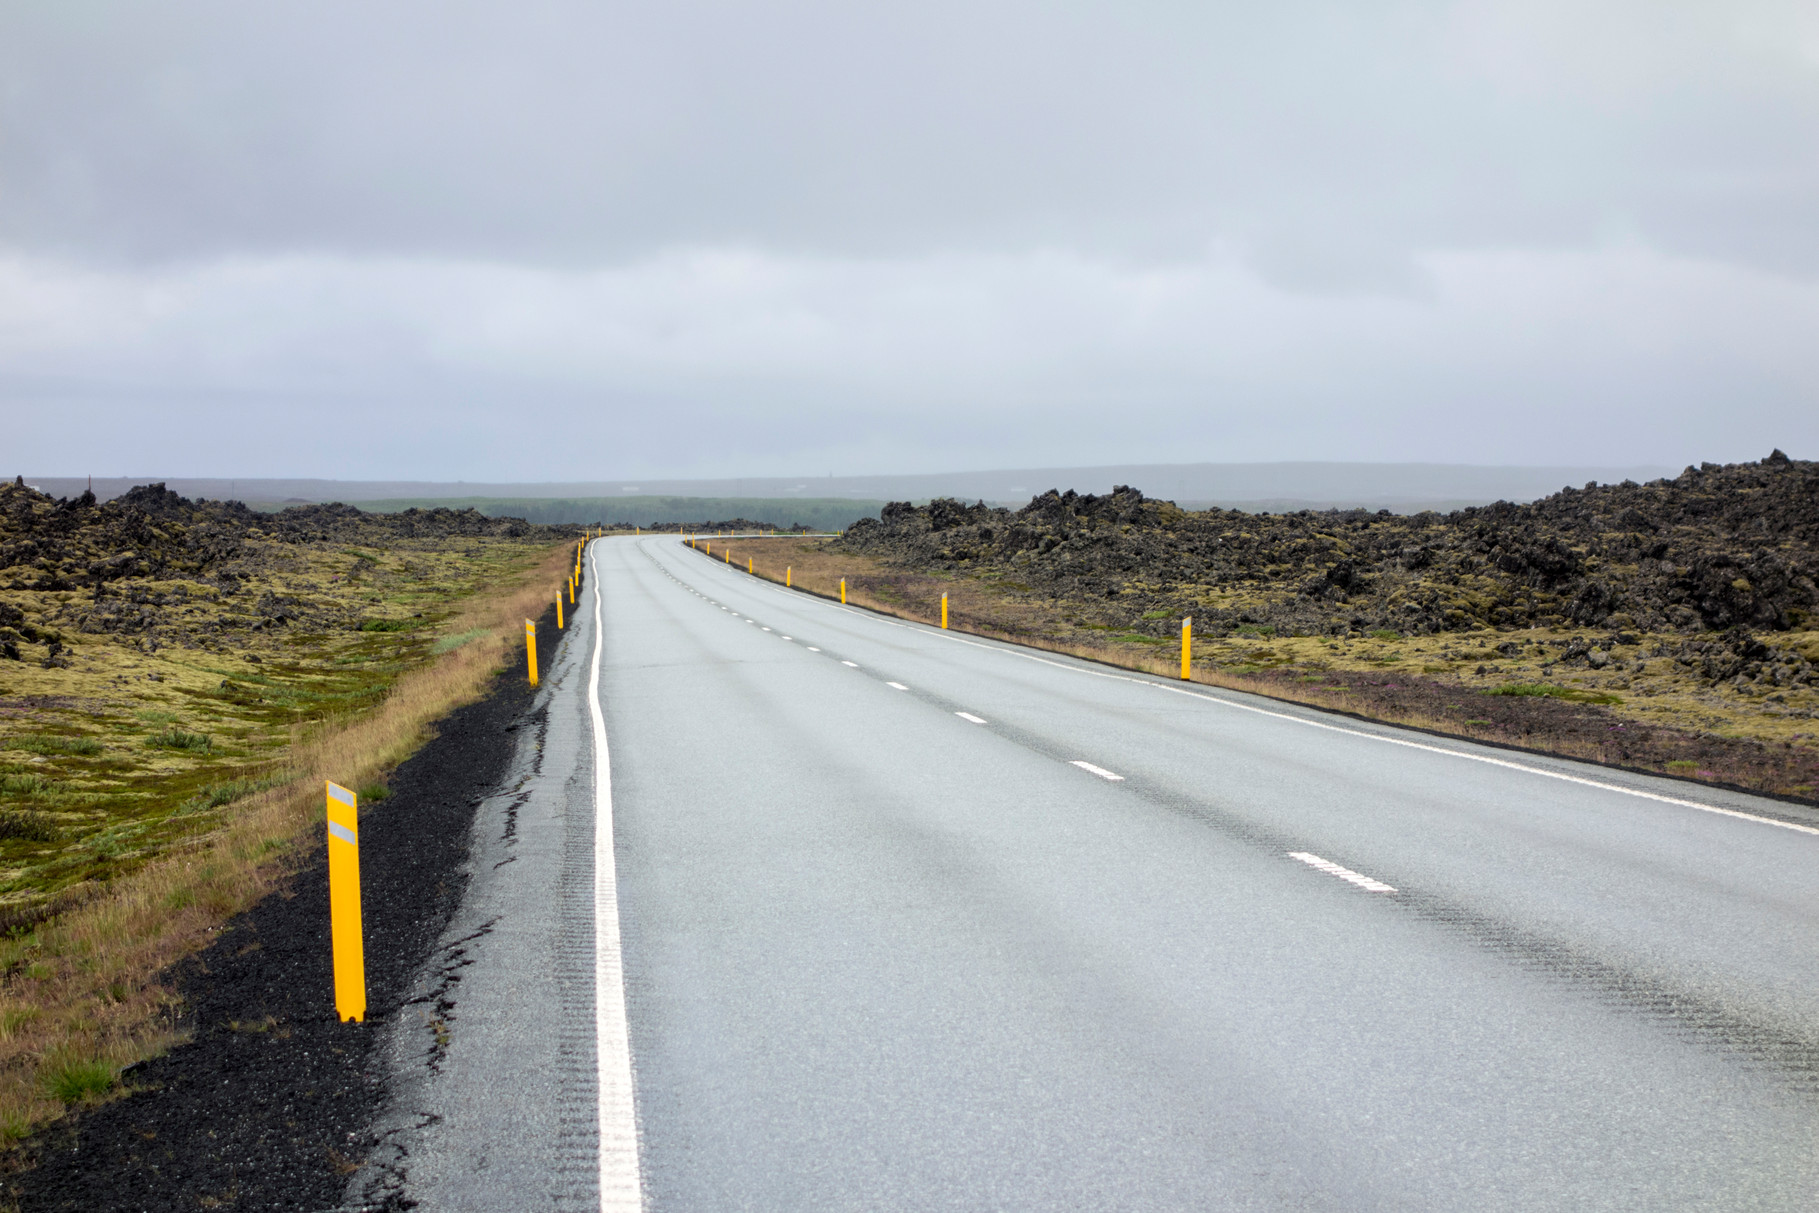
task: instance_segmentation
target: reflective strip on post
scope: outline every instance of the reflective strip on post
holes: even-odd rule
[[[357,793],[327,781],[326,802],[331,933],[336,1010],[341,1021],[363,1021],[366,1008],[359,866]]]

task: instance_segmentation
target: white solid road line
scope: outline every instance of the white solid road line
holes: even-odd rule
[[[1083,760],[1072,760],[1069,764],[1109,781],[1123,781],[1125,777]]]
[[[975,715],[962,711],[956,711],[955,715],[971,723],[983,725],[987,723],[985,720]]]
[[[903,684],[894,681],[885,683],[888,687],[902,691],[906,691],[909,689]]]
[[[1302,852],[1289,852],[1289,856],[1321,871],[1345,880],[1369,891],[1394,893],[1398,890],[1384,883],[1331,862],[1313,854]]]
[[[615,864],[610,758],[599,693],[604,642],[603,600],[597,552],[592,551],[595,637],[588,686],[588,704],[594,744],[595,792],[594,887],[598,1125],[599,1147],[599,1206],[602,1211],[637,1213],[643,1209],[642,1190],[624,982]]]

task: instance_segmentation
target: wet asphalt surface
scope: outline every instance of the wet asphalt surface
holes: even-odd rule
[[[1813,1209],[1819,1200],[1819,837],[1773,823],[1819,826],[1800,809],[1706,788],[1699,802],[1761,820],[1679,806],[1686,784],[1447,741],[903,624],[762,583],[659,538],[596,544],[604,601],[601,700],[612,748],[613,836],[644,1201],[649,1210],[1106,1210]],[[373,1041],[357,1061],[278,1066],[263,1110],[210,1093],[206,1113],[247,1127],[204,1168],[215,1183],[261,1142],[279,1178],[238,1208],[590,1209],[592,1039],[588,838],[593,826],[582,670],[595,640],[585,621],[570,634],[534,710],[496,719],[497,763],[450,881],[460,902],[412,927],[420,964],[398,975],[377,1032],[317,1035],[311,1044]],[[123,1178],[95,1188],[106,1200],[25,1207],[185,1208],[200,1185],[133,1202],[126,1178],[156,1178],[124,1115],[131,1099],[84,1121],[64,1176],[82,1149]],[[209,1091],[232,1059],[261,1053],[208,1032],[195,1074],[162,1089]],[[307,1133],[273,1128],[304,1089],[324,1109]]]
[[[960,637],[789,593],[670,542],[600,544],[608,620],[602,690],[612,743],[620,911],[647,1204],[652,1210],[1814,1209],[1819,1198],[1819,836],[1651,799],[1688,796],[1683,783],[1471,746]],[[1716,789],[1697,789],[1701,802],[1814,826],[1813,813]]]

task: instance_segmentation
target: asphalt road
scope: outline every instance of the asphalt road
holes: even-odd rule
[[[772,586],[659,537],[593,544],[599,611],[581,611],[545,689],[548,711],[510,786],[483,811],[470,900],[437,973],[442,1038],[422,1021],[399,1029],[395,1064],[410,1077],[394,1117],[393,1189],[439,1208],[637,1207],[655,1210],[1816,1209],[1819,1193],[1819,818],[1785,804],[1399,731],[901,623]],[[597,703],[611,766],[595,770]],[[636,1103],[614,1084],[629,1063]]]

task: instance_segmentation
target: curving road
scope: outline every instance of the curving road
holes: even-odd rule
[[[1819,1200],[1819,815],[1741,795],[1442,740],[906,624],[771,586],[657,536],[593,544],[590,608],[568,638],[513,783],[483,809],[468,903],[440,970],[424,980],[446,1003],[440,1044],[424,1045],[427,1019],[399,1026],[391,1188],[435,1208],[638,1207],[654,1210],[1813,1209]]]

